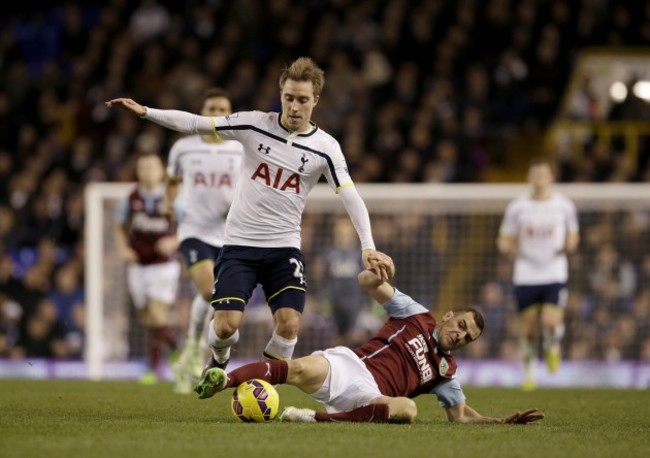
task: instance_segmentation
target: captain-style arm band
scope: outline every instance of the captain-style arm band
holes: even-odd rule
[[[339,194],[341,197],[344,206],[350,218],[353,225],[358,233],[361,244],[362,250],[371,249],[375,249],[375,245],[372,236],[370,219],[368,211],[364,202],[354,186],[346,186],[339,189]]]
[[[192,134],[212,135],[216,133],[214,127],[214,120],[210,117],[196,115],[188,112],[177,110],[165,110],[146,107],[146,111],[142,118],[153,122],[169,129],[185,133]]]

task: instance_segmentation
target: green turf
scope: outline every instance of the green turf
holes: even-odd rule
[[[234,419],[229,408],[230,391],[201,402],[191,395],[172,394],[171,385],[141,386],[133,382],[105,382],[0,380],[0,457],[192,457],[234,458],[239,457],[337,457],[432,457],[550,457],[554,458],[571,457],[650,457],[650,391],[546,389],[527,394],[514,389],[486,388],[467,388],[468,403],[482,413],[502,416],[527,407],[539,407],[548,417],[539,425],[465,425],[448,423],[432,396],[418,397],[419,417],[414,425],[362,424],[292,424],[275,422],[268,424],[243,424]],[[292,387],[279,387],[281,405],[316,406],[310,399]]]

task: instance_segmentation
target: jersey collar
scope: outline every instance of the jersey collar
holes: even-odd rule
[[[318,127],[314,122],[310,121],[309,123],[312,128],[309,132],[303,133],[295,134],[296,137],[307,137],[311,136],[317,132],[318,128]],[[293,134],[293,132],[284,127],[281,122],[281,117],[282,113],[278,113],[278,115],[277,119],[279,127],[289,134]]]
[[[434,330],[433,334],[432,332],[432,337],[435,342],[436,346],[435,350],[437,354],[438,353],[441,353],[447,355],[451,355],[451,352],[443,349],[438,345],[439,340],[438,331]]]

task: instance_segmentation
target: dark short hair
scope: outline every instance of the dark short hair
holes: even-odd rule
[[[202,99],[204,102],[209,99],[217,97],[222,97],[230,100],[230,95],[228,91],[222,88],[218,87],[212,87],[207,89],[203,92]]]
[[[152,150],[140,150],[136,153],[135,158],[136,162],[139,160],[143,158],[149,157],[151,156],[156,157],[162,160],[161,155],[156,152]]]
[[[477,309],[473,307],[466,307],[462,308],[453,310],[454,314],[471,313],[478,328],[480,329],[481,333],[483,332],[485,323],[484,318],[481,312]]]
[[[534,167],[544,165],[548,166],[550,168],[553,173],[555,168],[555,162],[550,159],[546,157],[533,157],[535,158],[531,158],[528,162],[528,170],[529,170]]]

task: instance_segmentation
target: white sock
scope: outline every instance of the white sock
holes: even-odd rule
[[[218,337],[214,328],[214,318],[210,323],[208,331],[208,344],[216,361],[220,363],[225,363],[230,357],[230,352],[231,346],[237,343],[239,339],[239,332],[238,330],[226,339],[222,339]]]
[[[264,351],[264,358],[271,359],[277,359],[286,360],[291,359],[297,342],[297,337],[292,339],[287,339],[277,334],[275,330],[274,330],[270,339]]]
[[[521,355],[523,363],[525,376],[525,380],[536,380],[537,367],[538,363],[538,356],[535,342],[533,340],[532,342],[526,339],[522,339],[520,343]]]
[[[204,331],[206,316],[210,307],[209,303],[199,294],[196,294],[192,302],[191,306],[190,321],[188,327],[188,342],[193,343],[199,343]]]

